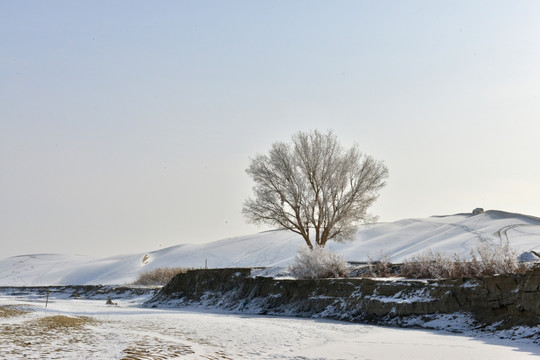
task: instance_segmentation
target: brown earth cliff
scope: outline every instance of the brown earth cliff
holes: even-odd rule
[[[537,326],[540,322],[540,268],[535,268],[525,274],[490,276],[478,279],[417,280],[353,278],[331,279],[278,279],[250,276],[251,269],[241,268],[192,270],[176,276],[155,296],[147,302],[147,306],[201,306],[254,314],[265,314],[329,318],[357,322],[403,325],[405,320],[412,317],[421,318],[439,314],[468,313],[478,322],[478,326],[493,325],[500,330],[518,325]]]

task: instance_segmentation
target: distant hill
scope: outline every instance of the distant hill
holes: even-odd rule
[[[28,286],[102,284],[125,284],[133,282],[141,272],[160,267],[174,267],[179,266],[201,268],[207,263],[209,267],[286,267],[292,262],[299,247],[306,245],[301,237],[289,231],[277,230],[246,236],[230,238],[203,244],[184,244],[150,252],[101,258],[56,254],[42,254],[11,257],[0,261],[0,286]],[[326,245],[329,249],[343,255],[348,261],[366,261],[388,255],[393,262],[398,262],[429,249],[450,255],[456,253],[467,255],[482,242],[497,243],[508,240],[511,247],[520,252],[534,250],[540,253],[540,218],[520,214],[491,210],[477,215],[471,213],[429,217],[424,219],[412,219],[361,226],[354,241],[340,244],[331,242]]]

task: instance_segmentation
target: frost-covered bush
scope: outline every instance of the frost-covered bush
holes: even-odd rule
[[[527,268],[527,266],[518,262],[517,252],[512,249],[508,243],[498,245],[490,243],[483,243],[474,250],[471,250],[469,259],[456,254],[452,257],[448,257],[439,253],[435,253],[429,250],[404,262],[401,267],[401,275],[405,277],[414,278],[432,278],[436,279],[465,277],[470,278],[477,278],[488,275],[516,273],[523,273]]]
[[[348,270],[348,265],[345,259],[340,255],[331,252],[322,247],[314,246],[313,249],[306,247],[301,248],[295,258],[295,262],[290,268],[291,275],[297,278],[327,278],[346,277]]]
[[[522,271],[525,267],[524,265],[519,263],[517,252],[511,248],[507,241],[504,245],[492,246],[486,243],[482,244],[477,248],[477,252],[480,258],[480,262],[482,265],[482,270],[484,275],[513,273]]]
[[[391,259],[390,255],[380,250],[378,258],[374,259],[370,256],[368,256],[369,260],[368,264],[367,271],[362,274],[362,276],[377,277],[389,277],[396,276],[395,266],[391,263]]]
[[[443,278],[462,277],[466,277],[470,269],[467,261],[455,254],[453,258],[448,257],[437,252],[435,253],[428,249],[427,251],[404,262],[401,267],[401,275],[405,277],[414,278],[433,278],[438,279]]]

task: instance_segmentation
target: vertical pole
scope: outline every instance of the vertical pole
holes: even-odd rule
[[[51,290],[47,289],[47,294],[45,307],[47,307],[49,298],[50,291]]]
[[[205,262],[205,269],[208,269],[208,262],[206,257]]]

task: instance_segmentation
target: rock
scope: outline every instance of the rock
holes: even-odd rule
[[[526,251],[528,252],[524,252],[518,256],[518,261],[521,262],[539,262],[540,260],[540,258],[536,252],[532,251]]]
[[[112,302],[111,298],[109,297],[111,296],[108,296],[106,301],[106,305],[112,305],[117,306],[117,303]]]

